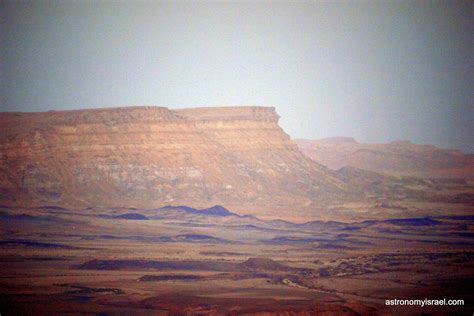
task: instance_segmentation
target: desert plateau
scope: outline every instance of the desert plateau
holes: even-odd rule
[[[459,0],[438,1],[320,0],[301,1],[219,0],[4,0],[0,2],[0,316],[75,315],[108,316],[399,316],[474,315],[474,106],[473,1]]]
[[[237,107],[203,108],[176,111],[159,106],[36,113],[1,113],[2,131],[0,245],[2,314],[17,314],[206,315],[320,315],[435,314],[470,312],[473,300],[474,246],[473,184],[471,178],[424,178],[381,173],[349,166],[333,170],[306,157],[280,127],[275,109],[267,107]],[[428,298],[465,300],[463,306],[386,306],[387,299],[423,299]]]

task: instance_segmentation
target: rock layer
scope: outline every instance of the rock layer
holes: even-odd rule
[[[345,167],[354,167],[376,172],[394,175],[413,176],[427,178],[461,178],[474,179],[474,155],[464,154],[458,150],[441,149],[434,146],[414,144],[408,141],[398,141],[385,144],[365,144],[356,142],[353,138],[338,137],[315,140],[296,140],[297,145],[306,156],[315,161],[335,170]]]
[[[337,171],[327,168],[303,155],[296,144],[278,125],[279,117],[273,107],[258,107],[246,106],[171,110],[164,107],[134,107],[31,113],[0,113],[0,205],[25,207],[52,206],[81,209],[88,208],[132,208],[153,209],[168,205],[186,205],[200,209],[220,204],[241,214],[253,214],[261,217],[305,221],[316,219],[351,219],[369,217],[385,212],[387,216],[420,216],[421,212],[440,211],[441,205],[451,212],[464,212],[474,204],[474,188],[466,181],[448,182],[398,177],[347,167]]]
[[[1,136],[0,143],[0,181],[1,203],[8,205],[35,206],[42,205],[124,207],[158,207],[169,204],[183,204],[202,207],[220,204],[245,212],[270,212],[276,209],[286,210],[309,206],[316,201],[322,202],[339,195],[346,190],[346,185],[335,173],[303,156],[296,146],[278,125],[279,117],[273,107],[231,107],[172,110],[162,107],[130,107],[119,108],[31,113],[0,113]]]

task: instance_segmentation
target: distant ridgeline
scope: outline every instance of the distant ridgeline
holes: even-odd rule
[[[31,113],[0,113],[0,203],[9,206],[30,206],[53,205],[69,207],[130,207],[153,208],[165,205],[188,205],[202,208],[220,204],[242,213],[249,213],[266,216],[305,214],[312,217],[316,208],[325,209],[329,206],[364,199],[368,193],[378,194],[383,191],[398,195],[380,182],[372,188],[372,174],[366,182],[364,176],[351,177],[351,173],[333,171],[305,157],[278,124],[279,117],[273,107],[220,107],[171,110],[164,107],[148,106]],[[384,176],[382,182],[390,181]]]
[[[314,140],[307,140],[301,139],[295,140],[301,151],[309,158],[334,170],[349,166],[387,174],[407,176],[414,176],[428,178],[457,178],[474,179],[474,154],[463,154],[460,150],[443,149],[430,145],[421,145],[412,143],[408,141],[398,141],[382,144],[370,144],[358,143],[352,138],[339,137]]]

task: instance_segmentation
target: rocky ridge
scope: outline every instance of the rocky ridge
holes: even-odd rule
[[[421,200],[434,203],[460,201],[471,203],[472,195],[469,190],[457,200],[453,200],[452,191],[439,193],[439,183],[434,183],[383,176],[358,169],[331,170],[303,155],[296,144],[278,125],[279,116],[273,107],[244,106],[171,110],[164,107],[134,107],[27,113],[0,113],[0,204],[7,206],[58,206],[81,209],[89,207],[117,208],[157,208],[167,205],[188,205],[201,209],[220,204],[242,214],[252,214],[267,218],[281,218],[304,221],[320,218],[325,211],[330,216],[337,214],[353,214],[354,209],[366,210],[368,205],[397,204],[395,210],[410,211],[398,205],[400,201]],[[458,187],[464,188],[465,183],[458,183]]]
[[[352,138],[344,137],[335,137],[316,140],[299,139],[295,141],[299,148],[307,157],[332,169],[337,170],[343,167],[354,167],[366,170],[393,175],[412,176],[427,178],[461,178],[474,179],[474,154],[465,154],[458,150],[441,149],[431,145],[420,145],[405,141],[397,141],[384,144],[369,144],[359,143]]]
[[[345,184],[326,168],[306,159],[278,124],[279,117],[273,107],[255,107],[250,106],[172,110],[162,107],[136,107],[29,113],[0,113],[1,136],[0,143],[1,204],[10,205],[41,205],[125,207],[158,207],[170,204],[184,204],[202,207],[218,204],[235,207],[239,210],[256,211],[309,205],[317,197],[326,198],[330,195],[336,195],[345,190]]]

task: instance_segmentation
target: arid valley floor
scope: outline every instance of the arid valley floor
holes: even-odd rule
[[[360,144],[344,139],[294,142],[278,124],[279,116],[273,107],[244,106],[171,110],[163,107],[134,107],[28,113],[0,113],[0,315],[54,315],[58,314],[141,315],[364,315],[472,313],[474,269],[474,208],[473,156],[462,152],[403,142],[381,145]],[[431,299],[464,300],[464,306],[399,306],[385,305],[387,299]],[[328,167],[319,162],[333,160],[343,165]]]
[[[474,0],[294,0],[0,0],[0,279],[0,316],[141,316],[377,316],[381,315],[414,316],[474,315]]]
[[[252,216],[241,216],[217,206],[209,209],[199,210],[187,207],[166,207],[158,209],[102,209],[70,210],[54,207],[13,209],[5,207],[0,210],[0,265],[1,269],[0,288],[2,315],[34,314],[39,315],[63,314],[176,315],[314,315],[423,314],[472,313],[474,298],[474,216],[447,216],[355,222],[350,223],[316,221],[299,224],[278,220],[262,220]],[[385,306],[385,299],[465,299],[465,305],[461,307],[433,306]]]

